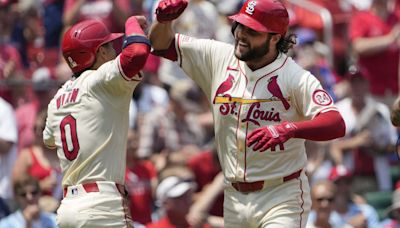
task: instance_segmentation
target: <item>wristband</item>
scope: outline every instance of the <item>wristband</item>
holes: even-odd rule
[[[147,46],[151,46],[149,39],[143,36],[133,35],[134,36],[129,36],[125,37],[123,43],[122,47],[123,49],[133,43],[143,43],[149,45]]]

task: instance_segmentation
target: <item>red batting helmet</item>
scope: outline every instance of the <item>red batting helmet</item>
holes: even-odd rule
[[[252,29],[256,31],[263,32],[276,33],[280,34],[284,36],[287,32],[289,21],[288,11],[280,0],[247,0],[242,7],[238,13],[229,17],[231,19]]]
[[[95,58],[99,47],[104,44],[110,42],[123,36],[123,33],[110,33],[105,24],[100,21],[96,20],[85,20],[74,25],[66,31],[63,37],[62,44],[62,52],[65,59],[74,73],[78,73],[90,67],[94,64]]]

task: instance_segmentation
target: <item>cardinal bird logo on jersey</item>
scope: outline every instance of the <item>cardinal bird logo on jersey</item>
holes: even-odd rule
[[[268,83],[267,88],[270,93],[275,97],[279,99],[282,103],[285,109],[287,110],[291,107],[290,106],[289,102],[285,99],[279,86],[277,82],[277,77],[279,76],[272,76],[268,81]]]
[[[224,93],[231,89],[233,85],[234,79],[235,78],[231,75],[229,75],[227,79],[219,85],[219,86],[216,92],[213,103],[215,104],[215,98],[219,95],[225,96]],[[228,94],[227,96],[229,96]]]

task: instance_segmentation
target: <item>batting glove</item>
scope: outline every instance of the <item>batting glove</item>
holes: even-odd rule
[[[189,1],[185,0],[161,0],[158,5],[156,9],[156,17],[158,22],[162,23],[171,21],[179,17],[183,12],[187,6]]]
[[[250,147],[254,145],[253,150],[256,151],[263,152],[271,148],[271,151],[275,151],[275,147],[279,144],[280,150],[284,150],[283,142],[284,143],[291,138],[294,137],[294,133],[297,128],[293,123],[288,122],[284,122],[278,125],[269,126],[258,128],[254,130],[246,137],[247,141],[247,146]]]

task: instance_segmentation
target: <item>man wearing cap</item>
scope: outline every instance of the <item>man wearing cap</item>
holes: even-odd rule
[[[19,151],[34,144],[35,138],[34,127],[37,116],[40,112],[47,109],[47,106],[57,91],[59,84],[55,78],[53,70],[52,70],[47,67],[40,67],[33,72],[32,77],[32,89],[33,95],[29,102],[27,102],[19,106],[16,110],[16,114],[18,129],[18,151]]]
[[[387,106],[374,98],[369,91],[369,83],[367,79],[367,72],[362,68],[354,67],[349,67],[349,71],[346,76],[349,86],[349,96],[337,102],[336,105],[339,111],[342,115],[346,125],[346,133],[345,137],[332,141],[330,147],[330,154],[336,166],[344,166],[352,172],[355,176],[353,180],[354,192],[361,194],[370,191],[388,191],[392,189],[392,183],[390,173],[390,162],[387,156],[393,153],[397,135],[396,129],[390,124],[390,112]]]
[[[312,209],[309,216],[306,228],[330,227],[335,228],[342,228],[341,224],[337,224],[339,223],[335,219],[338,215],[334,211],[334,202],[336,191],[336,187],[331,181],[327,180],[319,180],[313,185],[311,189]]]
[[[198,39],[181,34],[175,34],[172,28],[172,21],[180,16],[188,4],[186,0],[161,0],[156,10],[156,20],[151,29],[149,35],[155,53],[173,61],[177,61],[180,66],[201,88],[210,102],[214,120],[214,127],[219,158],[225,178],[224,221],[225,227],[305,227],[311,204],[309,184],[303,169],[307,162],[304,141],[309,140],[324,141],[344,136],[345,127],[342,117],[333,105],[333,100],[313,75],[299,66],[286,54],[295,42],[293,34],[287,35],[289,20],[287,11],[282,2],[275,0],[247,0],[239,12],[229,18],[233,20],[232,31],[235,41],[235,45],[204,39]]]
[[[187,222],[186,217],[192,204],[192,199],[194,191],[196,186],[193,182],[183,180],[182,178],[175,176],[170,176],[162,180],[158,186],[156,191],[157,203],[163,211],[164,215],[162,215],[161,219],[155,222],[146,225],[147,228],[163,228],[186,227],[190,227]]]
[[[358,195],[353,194],[352,187],[352,179],[353,175],[348,169],[343,166],[337,166],[332,168],[328,178],[335,184],[337,190],[335,195],[334,206],[336,212],[332,219],[337,224],[343,224],[342,228],[346,226],[355,227],[362,227],[373,228],[378,227],[379,223],[379,219],[378,215],[376,211],[372,206],[365,203],[360,200]]]

